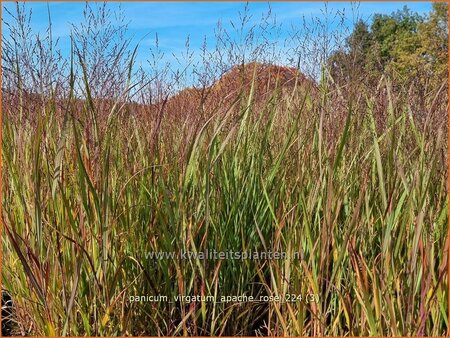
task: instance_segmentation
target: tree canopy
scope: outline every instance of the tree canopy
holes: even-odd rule
[[[357,22],[344,47],[332,54],[329,60],[332,78],[343,83],[348,80],[361,82],[371,86],[375,85],[382,75],[387,75],[395,85],[410,87],[414,85],[419,85],[431,91],[436,90],[447,80],[448,40],[448,4],[435,2],[429,15],[420,15],[410,10],[407,6],[389,15],[383,14],[375,14],[369,23],[362,21]]]

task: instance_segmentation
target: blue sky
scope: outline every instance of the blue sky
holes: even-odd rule
[[[107,5],[115,11],[121,8],[126,19],[129,23],[129,37],[133,39],[132,46],[140,42],[138,62],[145,65],[151,47],[154,47],[155,36],[157,32],[161,50],[164,51],[166,60],[174,62],[173,54],[178,55],[185,49],[186,36],[190,36],[190,45],[193,50],[199,50],[205,38],[211,47],[214,40],[214,34],[218,20],[221,20],[223,27],[232,31],[232,22],[238,23],[240,14],[244,9],[246,3],[240,2],[129,2],[114,2]],[[84,2],[29,2],[24,5],[32,10],[32,27],[34,33],[43,32],[47,28],[48,22],[47,8],[49,7],[52,19],[53,35],[60,39],[59,46],[64,54],[69,53],[70,43],[69,39],[71,24],[78,25],[83,19]],[[262,15],[268,11],[270,5],[272,11],[281,27],[280,33],[271,39],[283,39],[301,26],[303,16],[308,23],[314,17],[323,17],[325,2],[249,2],[248,7],[251,23],[260,21]],[[350,30],[355,21],[354,10],[356,9],[362,19],[370,21],[370,17],[377,13],[384,13],[388,14],[406,5],[411,9],[421,14],[428,13],[431,9],[431,2],[364,2],[359,4],[346,2],[331,2],[326,5],[329,12],[345,11],[347,17],[345,24]],[[15,3],[3,3],[4,8],[14,11]],[[3,11],[3,20],[10,21],[9,16]],[[2,22],[3,31],[7,39],[7,30]],[[331,29],[335,23],[331,22]]]

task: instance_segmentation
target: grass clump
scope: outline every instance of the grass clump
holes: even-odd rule
[[[114,94],[93,95],[102,91],[89,57],[75,38],[71,55],[60,78],[36,96],[27,92],[22,59],[15,58],[16,71],[7,74],[11,90],[4,96],[2,134],[3,185],[2,196],[3,247],[2,283],[14,298],[19,333],[42,335],[385,335],[445,335],[448,331],[448,298],[447,265],[448,247],[447,152],[446,105],[434,105],[428,123],[418,118],[414,107],[392,85],[389,78],[380,78],[377,92],[361,89],[357,94],[345,96],[346,88],[334,80],[325,66],[317,82],[287,67],[242,63],[243,81],[220,81],[198,87],[188,99],[168,94],[175,85],[161,82],[150,88],[133,73],[136,51],[119,55],[124,58],[121,82],[115,85]],[[285,252],[285,259],[218,259],[180,258],[180,252],[204,252],[208,250],[242,252]],[[221,302],[221,296],[271,297],[303,296],[293,301]],[[132,302],[132,296],[168,296],[167,301]],[[147,252],[173,252],[176,256],[162,259],[149,259]],[[191,302],[176,299],[178,295],[215,297]],[[151,103],[132,101],[137,93],[150,100],[146,90],[156,96]],[[290,81],[280,80],[288,72]]]

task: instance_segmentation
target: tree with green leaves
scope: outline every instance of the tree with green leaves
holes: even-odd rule
[[[369,25],[363,21],[359,21],[348,38],[344,48],[333,53],[329,61],[330,70],[333,78],[344,85],[355,81],[373,88],[382,75],[387,76],[397,87],[402,88],[407,92],[411,86],[417,86],[426,87],[426,91],[436,91],[447,77],[448,43],[448,3],[433,3],[432,11],[426,16],[422,16],[405,7],[389,15],[383,14],[376,14]]]

